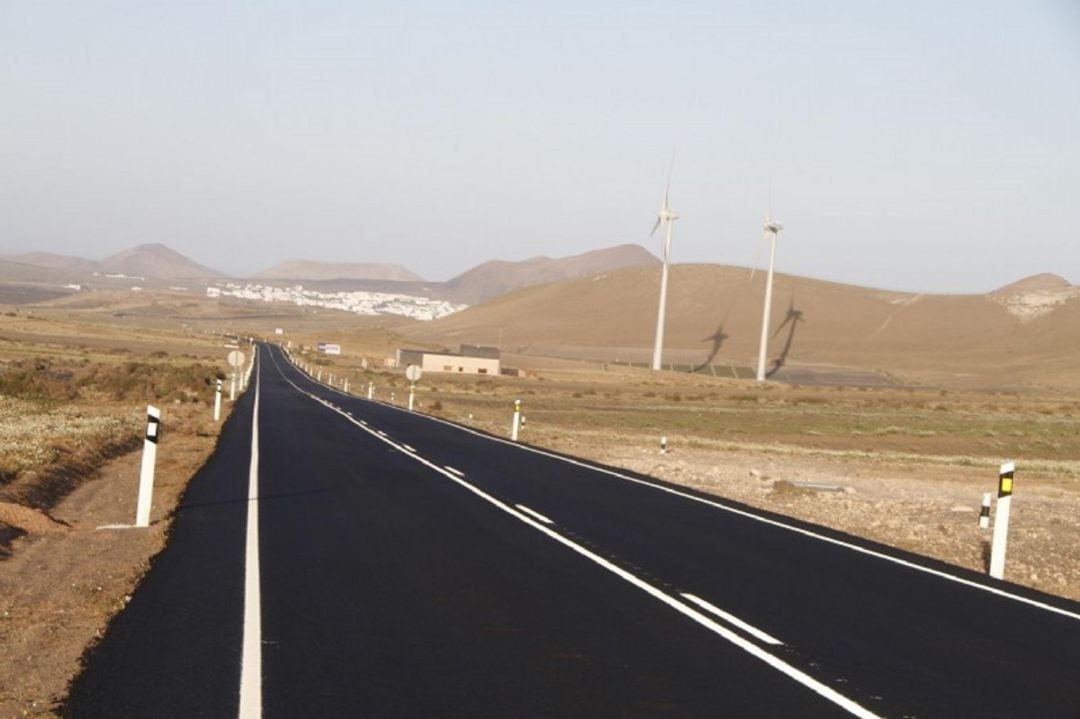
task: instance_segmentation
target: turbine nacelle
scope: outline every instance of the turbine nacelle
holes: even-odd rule
[[[679,214],[670,206],[666,193],[664,199],[657,214],[657,219],[650,233],[650,237],[655,233],[662,223],[669,223],[679,219]]]

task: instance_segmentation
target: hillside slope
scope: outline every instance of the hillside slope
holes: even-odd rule
[[[567,257],[556,258],[538,257],[516,262],[497,260],[487,262],[477,266],[448,281],[446,285],[459,301],[471,304],[522,288],[634,267],[656,265],[660,261],[640,245],[625,244]]]
[[[775,281],[769,363],[830,365],[881,370],[919,381],[1003,381],[1022,376],[1025,381],[1040,381],[1044,374],[1055,381],[1076,375],[1075,359],[1080,353],[1080,292],[1070,292],[1046,314],[1025,320],[991,296],[922,295],[883,291],[778,274]],[[416,338],[453,345],[462,342],[494,344],[501,338],[507,350],[572,357],[646,361],[650,354],[655,332],[659,278],[658,268],[642,268],[537,287],[511,293],[437,321],[408,329]],[[674,265],[671,270],[664,361],[694,364],[707,362],[751,365],[756,361],[765,274],[750,275],[745,269],[712,265]]]

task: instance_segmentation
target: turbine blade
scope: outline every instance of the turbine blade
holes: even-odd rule
[[[761,259],[761,255],[766,242],[768,241],[768,232],[764,231],[762,236],[757,246],[755,253],[751,272],[748,281],[752,281],[756,273],[758,265]]]
[[[656,231],[659,227],[661,223],[661,217],[658,215],[655,223],[649,235],[651,239],[653,237]]]

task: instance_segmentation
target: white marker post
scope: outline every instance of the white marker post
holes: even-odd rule
[[[229,399],[230,402],[235,401],[236,390],[237,384],[237,377],[235,369],[231,374],[230,390]]]
[[[411,363],[405,370],[406,377],[410,382],[410,387],[408,405],[408,409],[411,413],[414,409],[415,393],[415,385],[422,375],[422,370],[420,366]]]
[[[988,529],[990,525],[990,510],[992,493],[987,492],[983,494],[981,509],[979,519],[979,525],[980,529]]]
[[[518,439],[521,423],[521,400],[518,398],[515,402],[511,433],[511,439],[516,442]]]
[[[374,386],[373,382],[369,382],[367,396],[367,400],[374,400]]]
[[[667,437],[663,435],[660,439],[660,454],[667,454]]]
[[[218,379],[216,381],[215,400],[213,418],[215,422],[220,421],[222,397],[222,380]]]
[[[346,377],[343,383],[343,392],[347,394],[349,390],[349,379],[350,378]]]
[[[1015,467],[1014,462],[1006,462],[1001,465],[999,477],[999,484],[997,506],[995,514],[991,551],[990,576],[997,579],[1003,579],[1005,563],[1011,497],[1013,490]]]
[[[156,460],[156,448],[160,433],[160,412],[158,408],[147,405],[147,423],[145,433],[140,475],[139,492],[137,502],[136,527],[148,527],[150,522],[154,476]]]

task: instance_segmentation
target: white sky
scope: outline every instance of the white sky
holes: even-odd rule
[[[673,261],[753,264],[766,204],[784,225],[777,265],[784,272],[885,288],[945,292],[982,292],[1035,272],[1055,272],[1080,284],[1080,3],[1075,0],[832,1],[572,2],[203,2],[0,0],[0,254],[41,250],[98,258],[142,242],[162,242],[197,261],[236,274],[252,273],[285,259],[397,262],[430,279],[446,279],[484,260],[569,255],[624,242],[640,242],[657,253],[659,239],[648,239],[674,148],[671,202],[682,216],[674,228]]]

